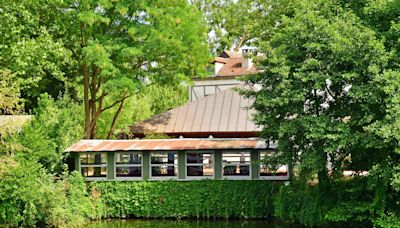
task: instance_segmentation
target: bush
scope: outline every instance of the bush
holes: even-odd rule
[[[183,218],[259,218],[273,217],[273,197],[281,183],[268,181],[238,181],[201,180],[197,181],[144,181],[136,182],[132,181],[122,182],[92,182],[90,185],[92,191],[98,191],[102,200],[106,206],[106,212],[107,216],[117,218],[134,217],[157,218],[166,218],[170,217]]]
[[[64,150],[73,143],[82,138],[83,134],[83,121],[81,113],[83,109],[80,105],[74,102],[66,96],[62,97],[56,100],[45,94],[43,94],[38,101],[38,108],[35,110],[33,119],[23,130],[21,134],[15,136],[15,140],[22,145],[24,149],[15,154],[18,158],[40,163],[49,172],[59,174],[63,171],[63,165],[66,161],[69,155]]]
[[[339,180],[331,181],[325,191],[320,190],[318,184],[314,185],[304,184],[303,182],[293,181],[290,186],[282,186],[276,195],[274,201],[274,215],[279,219],[297,222],[306,225],[314,226],[316,225],[340,223],[357,227],[371,226],[372,225],[385,227],[385,223],[395,223],[397,212],[386,213],[382,213],[381,210],[388,210],[392,211],[396,209],[392,204],[383,202],[383,208],[380,208],[382,203],[382,197],[377,198],[376,187],[371,188],[371,176],[365,177],[356,177],[346,180]],[[393,195],[386,191],[385,197]],[[398,198],[391,201],[399,202]]]
[[[49,174],[37,163],[32,163],[22,162],[20,163],[15,163],[4,172],[0,177],[0,223],[5,223],[13,225],[21,225],[32,226],[36,225],[65,226],[72,226],[80,224],[87,218],[95,219],[101,217],[103,208],[100,200],[94,196],[88,196],[84,180],[77,172],[70,175],[64,174],[60,180],[55,181],[53,176]]]

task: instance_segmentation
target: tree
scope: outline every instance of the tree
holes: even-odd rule
[[[15,75],[10,72],[9,70],[5,69],[0,69],[0,78],[1,76],[0,85],[0,115],[9,114],[14,114],[20,112],[22,108],[22,102],[20,98],[20,87],[18,81],[16,81],[16,79]]]
[[[357,17],[334,1],[309,1],[302,3],[302,7],[297,8],[292,17],[284,17],[280,25],[275,30],[270,40],[263,40],[261,50],[266,54],[259,66],[263,73],[248,78],[247,83],[251,85],[261,85],[261,89],[245,91],[246,95],[255,99],[253,107],[258,111],[254,121],[263,126],[262,136],[271,141],[278,141],[278,152],[274,159],[281,164],[286,163],[297,165],[303,177],[311,181],[317,174],[320,188],[324,191],[329,181],[327,165],[331,162],[333,173],[340,176],[344,158],[351,156],[352,170],[368,170],[375,164],[383,161],[396,145],[392,143],[381,144],[383,138],[366,129],[372,124],[384,118],[386,108],[384,100],[387,96],[375,82],[383,75],[388,58],[383,43],[377,39],[375,33],[370,29],[362,25]]]
[[[166,111],[173,108],[184,104],[187,100],[187,87],[183,85],[172,86],[168,85],[152,85],[143,89],[141,93],[134,95],[128,99],[124,105],[124,111],[120,115],[115,125],[116,130],[114,134],[115,135],[122,133],[130,135],[130,131],[129,126],[138,121],[141,121]],[[110,120],[112,120],[116,111],[119,107],[116,106],[106,111],[99,117],[97,127],[98,129],[97,134],[99,138],[106,138],[110,131],[109,126]],[[111,103],[107,98],[105,98],[105,103]]]
[[[97,121],[101,113],[114,107],[118,107],[110,124],[108,136],[111,136],[127,98],[143,90],[146,85],[157,84],[176,86],[191,77],[203,74],[209,57],[206,40],[206,30],[201,12],[184,0],[162,1],[157,0],[151,1],[114,1],[69,0],[65,1],[31,1],[20,4],[13,1],[2,2],[0,9],[5,12],[2,17],[8,24],[2,28],[2,32],[8,35],[1,39],[1,57],[5,56],[3,63],[10,66],[11,71],[16,73],[23,83],[25,93],[29,93],[28,97],[38,98],[43,89],[52,91],[51,95],[55,98],[61,93],[67,93],[76,99],[82,97],[85,110],[85,138],[96,138]],[[82,90],[75,88],[78,84],[83,84]]]
[[[268,1],[258,0],[227,0],[223,1],[217,0],[190,0],[190,2],[203,12],[208,25],[209,35],[209,41],[212,51],[218,54],[223,50],[234,48],[236,50],[245,45],[251,45],[258,46],[258,42],[262,39],[266,39],[272,34],[273,28],[279,21],[280,17],[286,14],[292,14],[293,10],[297,7],[297,1],[285,0],[272,0]]]
[[[77,39],[65,41],[65,45],[74,53],[79,61],[79,72],[83,77],[83,92],[85,112],[85,132],[86,138],[96,138],[96,131],[97,121],[101,113],[119,104],[110,129],[114,128],[116,119],[120,113],[125,100],[142,89],[146,84],[161,83],[179,83],[190,76],[200,74],[208,58],[205,40],[205,29],[203,25],[200,12],[182,0],[173,1],[122,1],[118,2],[96,1],[82,1],[74,5],[70,5],[66,14],[69,22],[73,22],[73,26],[67,30],[72,32],[66,35]],[[106,107],[103,103],[105,96],[112,96],[116,99]]]
[[[28,1],[18,2],[10,0],[6,0],[0,2],[0,19],[1,23],[0,32],[2,34],[0,38],[0,68],[9,69],[14,76],[13,83],[20,85],[20,92],[26,112],[33,109],[37,106],[37,100],[42,93],[46,92],[56,98],[60,94],[68,90],[73,94],[75,93],[73,80],[76,75],[71,71],[70,64],[73,64],[70,52],[63,45],[62,40],[54,36],[59,30],[60,6],[62,2],[58,0],[52,1]],[[4,80],[3,76],[0,80]]]

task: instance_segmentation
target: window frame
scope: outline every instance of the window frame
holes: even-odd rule
[[[251,159],[251,155],[252,151],[248,151],[248,150],[243,151],[239,150],[240,151],[222,151],[221,156],[221,177],[222,179],[241,180],[251,180],[253,176],[252,169],[253,162]],[[224,154],[229,153],[234,153],[239,154],[243,152],[245,152],[249,153],[249,156],[250,160],[247,165],[247,163],[242,164],[238,163],[225,163],[223,157],[224,159]],[[226,176],[224,174],[224,165],[238,165],[249,166],[249,175],[243,176],[245,175]]]
[[[165,180],[174,179],[178,179],[179,175],[179,158],[178,151],[151,151],[149,154],[149,178],[152,180]],[[175,168],[174,169],[176,168],[177,171],[176,176],[153,176],[152,173],[152,167],[160,167],[165,166],[166,164],[156,164],[152,164],[151,160],[152,156],[153,153],[163,153],[167,154],[169,153],[173,153],[176,155],[176,159],[177,163],[172,164],[168,164],[167,163],[167,166],[171,166]],[[175,162],[175,157],[174,160]]]
[[[258,156],[258,167],[259,179],[262,180],[281,180],[286,181],[284,180],[289,180],[289,169],[288,165],[283,165],[281,166],[285,166],[287,171],[287,175],[285,176],[261,176],[261,156],[262,158],[261,154],[264,153],[273,153],[274,151],[269,150],[265,150],[263,151],[259,151]]]
[[[108,156],[107,152],[81,152],[83,153],[79,153],[78,162],[79,160],[79,171],[82,176],[87,180],[107,180],[108,178]],[[104,164],[82,164],[81,161],[81,155],[87,155],[89,154],[93,154],[94,156],[97,154],[101,154],[105,156],[106,163]],[[82,168],[90,168],[88,167],[98,168],[98,167],[102,168],[105,167],[106,169],[106,176],[104,177],[92,177],[84,176],[82,173]]]
[[[143,180],[143,152],[141,151],[117,151],[119,152],[114,152],[114,179],[117,180]],[[141,163],[139,164],[117,164],[117,154],[119,153],[136,153],[140,154],[141,158]],[[140,167],[141,169],[141,176],[139,177],[117,177],[117,168],[120,167]]]
[[[198,151],[194,151],[190,150],[192,151],[185,151],[185,161],[184,165],[185,173],[185,179],[188,180],[194,180],[211,179],[215,179],[215,172],[216,174],[215,165],[215,152],[211,150]],[[213,171],[213,175],[211,176],[188,176],[187,173],[187,167],[190,166],[203,166],[205,165],[200,165],[200,163],[188,163],[187,160],[187,154],[189,153],[196,153],[200,154],[201,153],[210,154],[212,157],[213,161],[212,165]]]

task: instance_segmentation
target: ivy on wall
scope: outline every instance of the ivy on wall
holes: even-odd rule
[[[282,183],[278,182],[264,181],[251,181],[231,180],[227,181],[209,180],[201,180],[197,181],[159,181],[153,182],[149,181],[131,182],[133,181],[119,182],[91,182],[90,187],[94,190],[100,193],[100,197],[106,206],[107,217],[121,218],[130,217],[161,218],[175,217],[180,218],[257,218],[273,217],[273,198]]]

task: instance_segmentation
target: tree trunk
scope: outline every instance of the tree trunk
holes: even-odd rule
[[[90,112],[89,95],[89,77],[87,69],[87,65],[84,63],[82,67],[83,75],[84,93],[84,100],[85,118],[85,139],[90,139],[91,137],[91,126],[90,128],[91,122]]]
[[[93,124],[92,125],[90,131],[90,139],[95,139],[96,137],[96,133],[97,111],[96,107],[97,93],[97,75],[98,69],[97,67],[93,65],[92,68],[92,77],[90,89],[91,99],[90,98],[91,114],[93,116],[91,116]]]
[[[323,152],[321,154],[321,160],[325,162],[323,162],[323,166],[318,172],[318,184],[320,192],[321,193],[326,193],[326,189],[327,191],[329,188],[329,179],[327,165],[327,154]]]
[[[107,139],[110,139],[114,131],[115,126],[116,122],[116,121],[122,110],[122,108],[124,104],[124,102],[127,97],[126,94],[128,93],[125,93],[123,99],[121,101],[118,109],[114,116],[111,126],[107,135]]]
[[[84,99],[85,119],[85,139],[90,139],[91,137],[90,131],[91,131],[90,125],[91,125],[90,111],[89,96],[89,74],[87,65],[85,61],[86,60],[82,60],[81,68],[83,76],[84,92]],[[86,46],[86,41],[85,37],[84,32],[85,25],[82,23],[80,24],[81,40],[81,48],[87,47]]]

